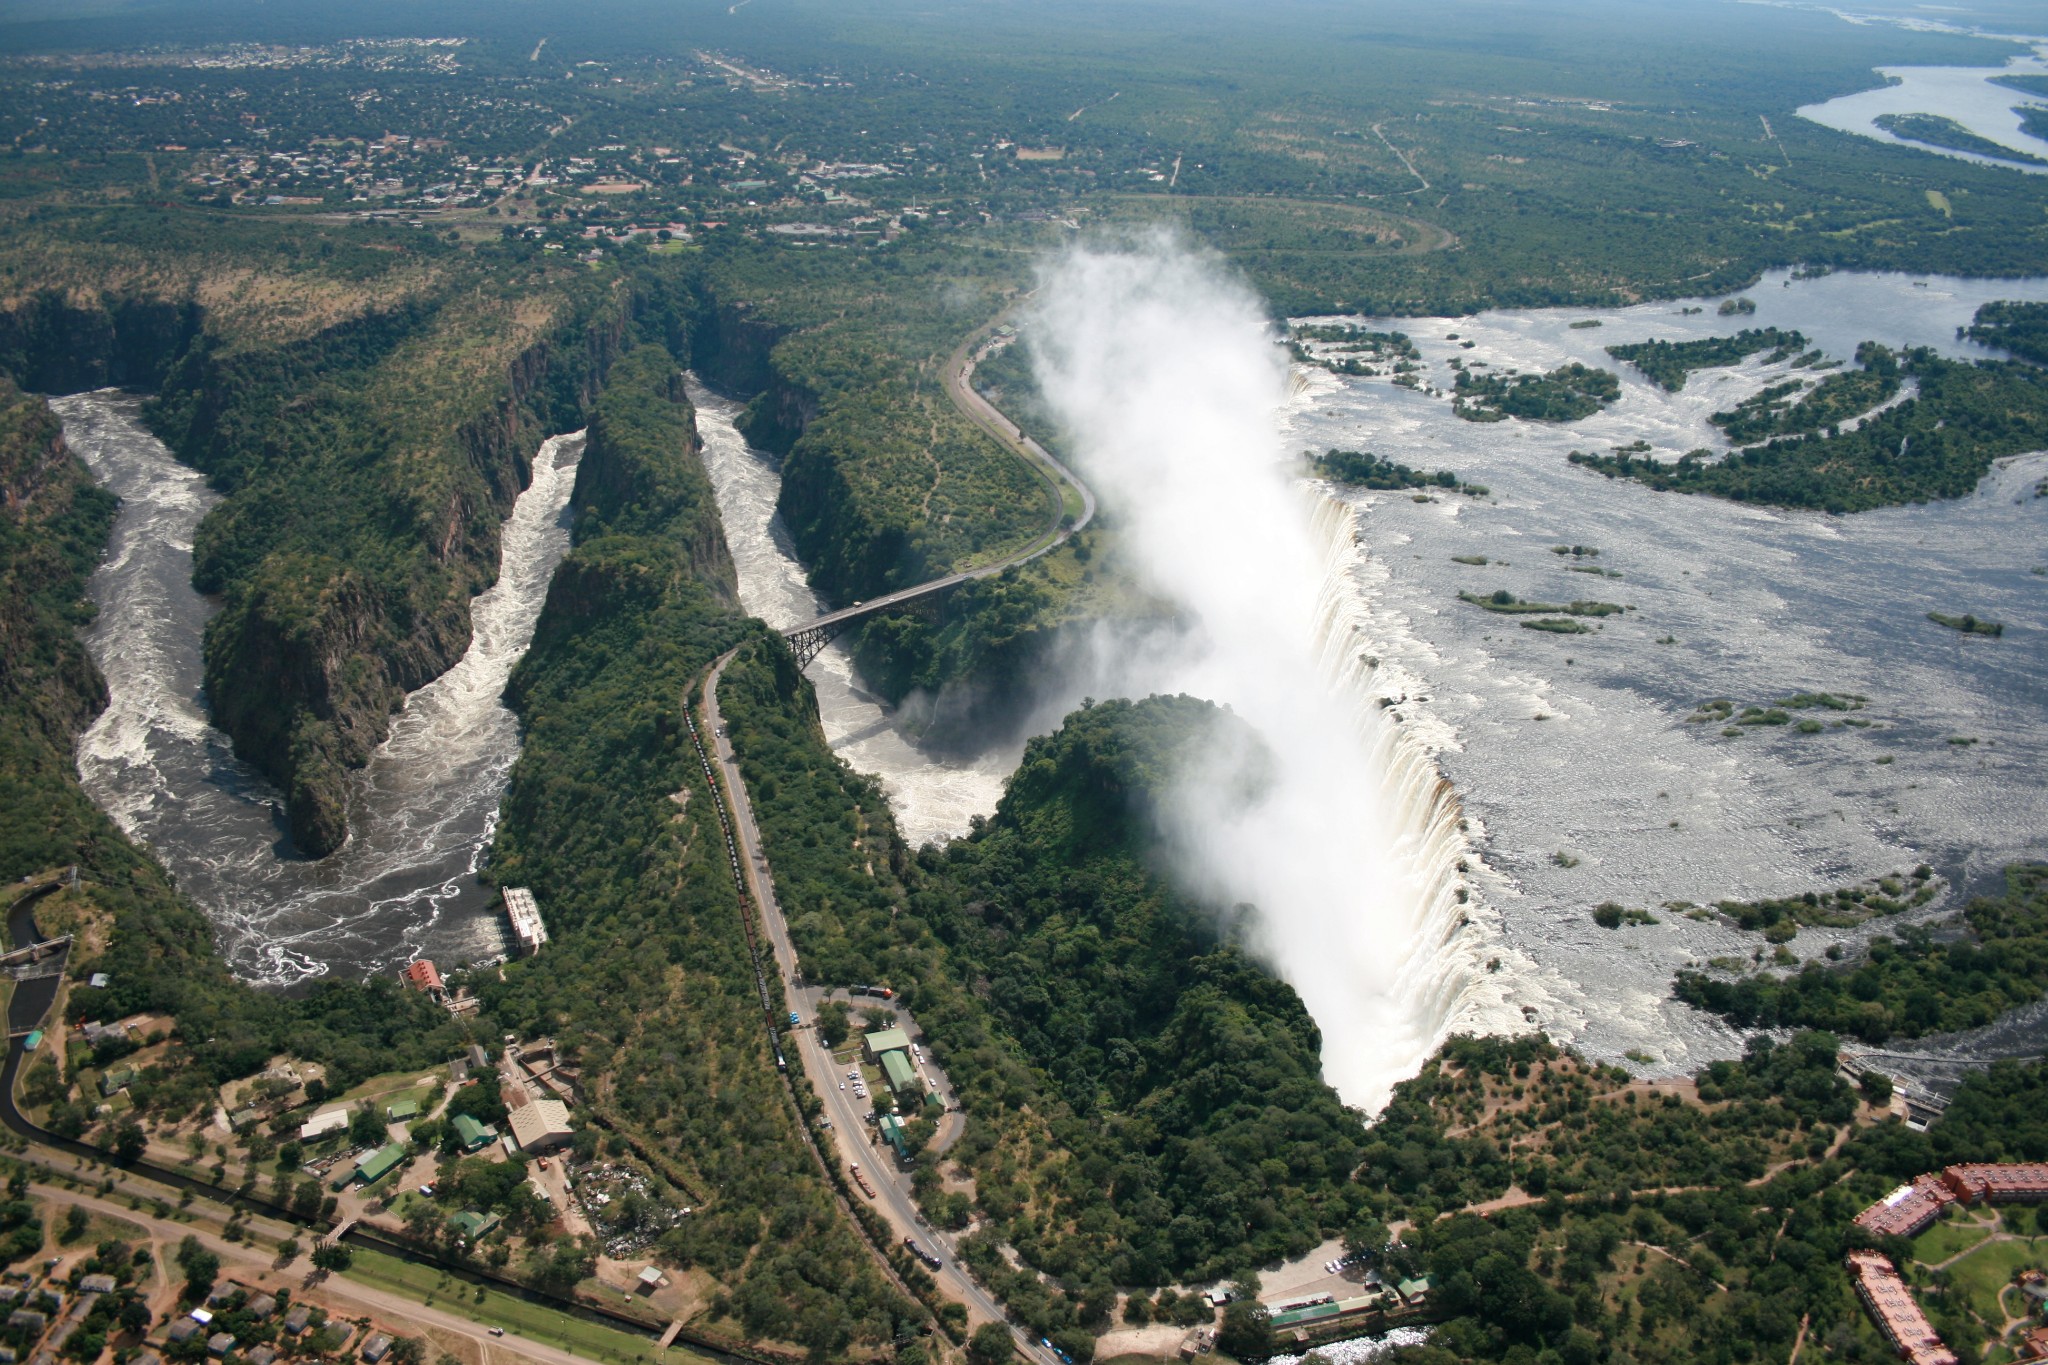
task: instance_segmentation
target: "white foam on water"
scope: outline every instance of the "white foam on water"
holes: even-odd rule
[[[109,705],[80,739],[76,760],[85,789],[130,836],[146,843],[214,924],[221,951],[238,974],[280,986],[324,974],[382,971],[423,954],[457,964],[502,953],[503,935],[476,881],[520,741],[517,720],[499,699],[510,672],[528,645],[551,577],[568,546],[567,509],[581,447],[580,433],[550,439],[536,455],[530,484],[503,525],[499,581],[472,601],[472,642],[455,666],[411,695],[364,771],[351,775],[348,843],[318,863],[291,856],[279,792],[238,758],[206,718],[199,639],[213,607],[190,588],[191,548],[198,523],[217,501],[198,473],[180,464],[141,426],[139,398],[106,390],[54,401],[69,441],[98,479],[123,499],[107,555],[88,585],[99,612],[85,642],[108,684]]]

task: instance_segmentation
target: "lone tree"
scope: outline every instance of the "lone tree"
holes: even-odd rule
[[[1216,1342],[1218,1350],[1241,1361],[1260,1361],[1272,1353],[1274,1338],[1267,1311],[1261,1304],[1250,1300],[1237,1300],[1226,1308]]]
[[[989,1322],[976,1329],[968,1343],[967,1354],[973,1365],[1005,1365],[1014,1355],[1014,1342],[1010,1331],[1000,1323]]]

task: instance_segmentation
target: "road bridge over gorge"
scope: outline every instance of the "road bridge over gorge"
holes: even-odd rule
[[[1047,529],[1025,545],[993,561],[848,606],[782,632],[803,668],[837,636],[860,621],[894,612],[935,609],[940,598],[965,583],[993,576],[1047,554],[1088,525],[1097,511],[1093,492],[1064,464],[972,388],[974,365],[1002,341],[992,336],[1003,320],[1000,316],[964,341],[948,360],[944,377],[948,396],[961,413],[1003,447],[1025,461],[1043,480],[1054,510]]]

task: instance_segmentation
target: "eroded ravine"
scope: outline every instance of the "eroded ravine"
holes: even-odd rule
[[[208,723],[202,691],[201,639],[212,605],[190,586],[192,537],[217,498],[141,425],[139,398],[106,390],[55,400],[68,443],[123,504],[106,555],[88,587],[99,612],[85,643],[108,683],[109,705],[78,743],[78,769],[87,791],[131,836],[147,844],[214,924],[220,949],[238,975],[282,986],[320,975],[358,976],[385,971],[422,954],[453,965],[493,957],[505,950],[500,924],[477,877],[520,744],[518,720],[499,700],[510,671],[529,643],[551,577],[569,546],[568,511],[581,436],[554,437],[535,457],[531,482],[504,525],[499,581],[472,602],[473,638],[463,657],[441,677],[412,694],[370,764],[351,781],[349,842],[317,863],[293,855],[278,790],[233,755],[226,737]]]

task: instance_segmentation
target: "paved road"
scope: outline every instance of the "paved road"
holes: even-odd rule
[[[804,1028],[784,1035],[832,1123],[831,1140],[820,1145],[828,1154],[836,1149],[841,1162],[858,1162],[878,1194],[872,1205],[888,1220],[898,1237],[912,1236],[942,1259],[942,1267],[933,1273],[942,1292],[967,1307],[971,1326],[984,1322],[1007,1322],[999,1303],[962,1267],[949,1238],[929,1228],[911,1196],[907,1179],[868,1145],[865,1113],[851,1091],[837,1088],[843,1076],[814,1029]],[[761,837],[717,701],[717,686],[733,652],[718,659],[705,678],[702,695],[708,737],[721,772],[743,877],[762,919],[787,996],[814,1004],[823,993],[792,988],[802,977],[763,850]],[[1022,1354],[1039,1365],[1059,1365],[1050,1353],[1013,1328]]]
[[[1092,491],[1077,475],[974,390],[971,381],[975,356],[981,344],[1002,320],[1000,316],[961,343],[948,361],[945,376],[946,393],[961,413],[1003,447],[1026,462],[1044,480],[1055,504],[1049,528],[1024,546],[994,562],[944,576],[844,607],[784,632],[794,638],[824,630],[828,637],[848,624],[977,579],[990,577],[1045,555],[1088,525],[1096,514],[1097,504]],[[1077,494],[1082,509],[1069,525],[1066,519],[1066,489]]]
[[[525,1357],[545,1365],[588,1365],[588,1358],[511,1332],[492,1338],[485,1327],[470,1319],[408,1297],[339,1276],[307,1274],[294,1289],[295,1298],[302,1297],[309,1286],[316,1302],[353,1306],[356,1311],[390,1325],[417,1331],[430,1328],[467,1338],[477,1345],[482,1365],[491,1365],[494,1353],[504,1358]],[[224,1273],[247,1281],[263,1280],[273,1283],[292,1277],[279,1273],[272,1256],[244,1242],[232,1242],[193,1224],[160,1219],[116,1201],[52,1186],[38,1191],[58,1201],[80,1205],[95,1213],[145,1227],[160,1245],[174,1246],[188,1235],[221,1258]],[[245,1226],[271,1246],[305,1231],[258,1216],[245,1219]]]

